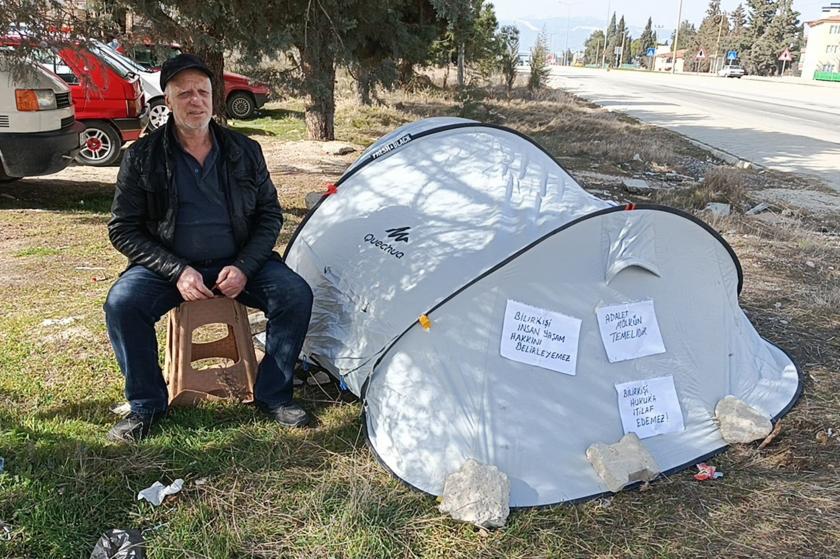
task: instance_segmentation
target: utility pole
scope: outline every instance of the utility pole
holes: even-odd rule
[[[565,46],[563,56],[564,61],[564,65],[570,65],[571,61],[566,60],[568,49],[568,45],[570,29],[570,7],[567,3],[567,21],[565,41]]]
[[[677,58],[677,51],[679,35],[681,23],[681,16],[682,10],[683,0],[679,0],[679,5],[678,14],[677,25],[673,47],[672,68],[671,74],[675,74],[676,70]]]
[[[608,1],[607,18],[607,22],[605,26],[604,33],[604,48],[602,54],[601,67],[603,68],[605,63],[606,57],[606,49],[609,42],[608,39],[607,34],[610,18],[611,5],[611,1]]]
[[[722,24],[726,16],[726,12],[722,12],[719,17],[720,17],[719,31],[715,50],[714,59],[714,69],[711,63],[709,73],[712,74],[716,68],[717,64],[720,41],[722,32]]]

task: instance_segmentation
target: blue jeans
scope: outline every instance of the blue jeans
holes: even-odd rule
[[[120,368],[125,378],[125,395],[133,411],[148,416],[165,413],[168,403],[168,391],[159,363],[155,324],[165,313],[184,302],[175,284],[144,267],[137,265],[124,272],[110,289],[104,307],[108,333]],[[309,322],[312,303],[312,293],[307,283],[282,262],[271,258],[247,284],[237,299],[242,304],[262,310],[267,316],[266,354],[259,367],[254,392],[255,400],[271,410],[291,401],[293,388],[293,368],[302,346]],[[230,260],[211,262],[192,266],[202,274],[206,286],[212,287],[222,267],[229,264]]]

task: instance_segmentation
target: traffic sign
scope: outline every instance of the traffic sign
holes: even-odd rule
[[[646,56],[650,57],[655,56],[655,50],[657,50],[653,47],[651,47],[646,50]]]
[[[781,54],[778,59],[779,61],[783,61],[788,62],[792,61],[792,56],[790,51],[787,47]]]
[[[701,48],[694,58],[699,59],[705,59],[706,56],[705,53],[704,49]]]
[[[735,60],[738,58],[737,53],[738,52],[734,50],[730,50],[727,52],[726,59],[729,60]]]
[[[623,51],[623,48],[620,46],[618,46],[614,48],[614,54],[617,55],[621,55]]]

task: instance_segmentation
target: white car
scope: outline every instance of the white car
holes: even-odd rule
[[[745,70],[741,66],[737,65],[725,65],[718,73],[719,76],[729,78],[729,77],[736,78],[740,78],[746,74]]]
[[[106,58],[112,63],[120,66],[137,75],[141,82],[146,104],[149,108],[149,121],[147,127],[148,131],[152,131],[165,124],[170,112],[164,101],[163,92],[160,88],[160,73],[149,71],[131,59],[121,54],[112,48],[98,41],[92,40],[94,50],[97,54]]]
[[[0,183],[9,182],[28,176],[38,176],[58,172],[65,168],[82,147],[84,125],[75,120],[75,113],[69,88],[58,76],[31,62],[27,71],[18,76],[12,74],[9,69],[0,69]]]

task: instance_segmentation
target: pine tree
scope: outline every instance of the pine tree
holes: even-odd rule
[[[614,50],[616,30],[616,13],[614,12],[608,25],[606,35],[606,45],[601,57],[605,60],[607,67],[611,66],[611,62]]]
[[[550,74],[550,69],[548,63],[549,48],[546,33],[544,31],[539,34],[535,46],[531,48],[530,67],[530,72],[528,84],[529,91],[533,91],[545,87]]]
[[[656,48],[656,35],[652,28],[652,19],[653,18],[649,17],[646,25],[639,39],[641,52],[643,53],[649,48]]]
[[[604,34],[602,30],[595,30],[591,34],[584,44],[584,64],[599,64],[601,60],[602,52],[604,48]]]
[[[719,46],[728,33],[729,24],[727,19],[720,9],[720,0],[710,0],[705,16],[691,44],[683,43],[688,45],[688,50],[686,54],[686,60],[690,60],[697,71],[708,72],[712,63],[719,54]],[[702,59],[695,59],[701,49],[706,56]]]
[[[627,61],[629,56],[629,47],[630,41],[628,35],[624,16],[622,15],[616,28],[615,47],[622,49],[620,55],[616,57],[615,64],[618,65]]]
[[[778,11],[768,26],[760,39],[753,48],[754,54],[753,62],[761,72],[775,74],[781,71],[782,63],[777,59],[785,49],[790,49],[792,54],[798,51],[798,41],[800,26],[798,19],[799,14],[792,7],[792,0],[778,0]]]
[[[520,33],[517,27],[510,25],[506,25],[501,28],[499,32],[499,40],[503,47],[499,60],[499,64],[505,86],[508,95],[509,97],[516,77],[516,68],[519,62]]]
[[[737,54],[738,58],[743,58],[744,54],[750,46],[746,37],[747,31],[747,15],[745,10],[743,4],[739,4],[730,16],[730,32],[723,43],[724,45],[724,51],[734,50]],[[727,60],[728,64],[734,61]]]
[[[672,31],[670,42],[672,46],[672,51],[679,49],[685,49],[687,46],[692,44],[697,33],[695,26],[687,20],[684,20],[681,24],[679,29],[679,45],[675,45],[676,33]]]
[[[629,45],[631,41],[627,33],[624,15],[621,17],[617,25],[613,25],[615,18],[614,14],[608,30],[608,37],[609,37],[606,54],[607,60],[609,66],[614,66],[618,64],[619,58],[623,61],[628,61],[630,49]],[[624,48],[620,57],[615,54],[617,48],[623,47]],[[609,33],[610,28],[612,28],[612,32]]]
[[[739,3],[735,10],[732,12],[730,17],[731,27],[733,34],[738,33],[742,33],[746,27],[747,21],[746,11],[745,10],[743,4]]]

